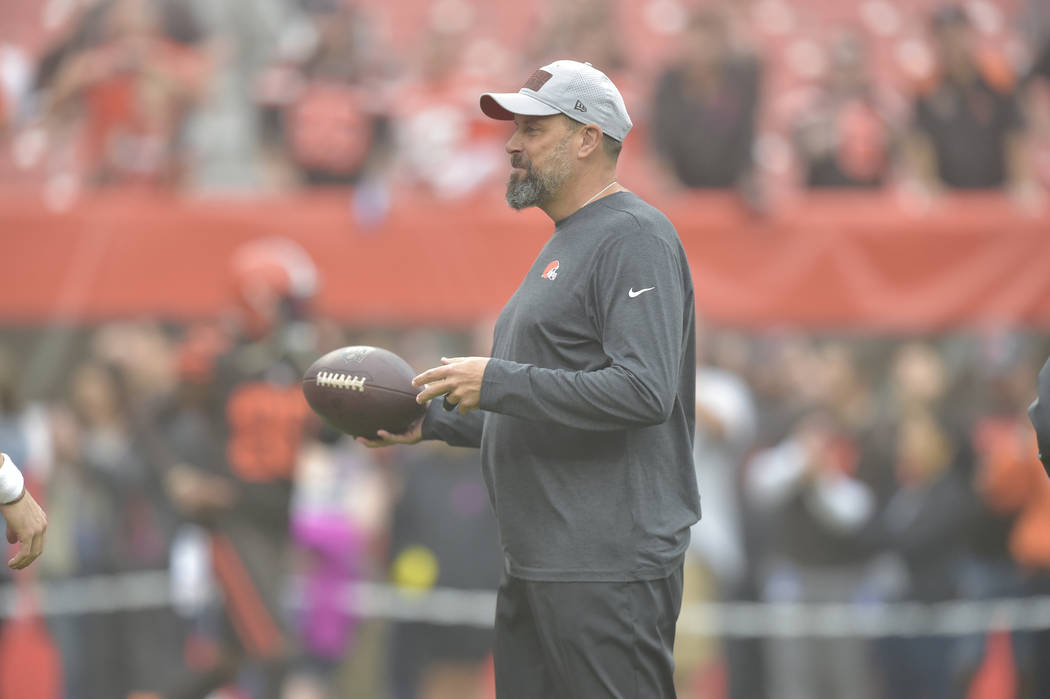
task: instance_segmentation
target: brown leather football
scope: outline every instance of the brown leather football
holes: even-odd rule
[[[334,350],[316,360],[305,373],[302,386],[305,397],[312,409],[334,427],[350,435],[375,439],[377,430],[383,429],[396,434],[406,431],[423,413],[424,407],[416,403],[416,395],[422,390],[412,386],[411,380],[417,374],[406,361],[392,352],[381,348],[368,346],[351,346]]]

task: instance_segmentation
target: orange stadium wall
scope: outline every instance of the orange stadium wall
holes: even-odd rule
[[[539,211],[510,212],[495,192],[471,203],[446,204],[399,194],[386,221],[372,228],[356,225],[346,193],[310,193],[275,199],[193,200],[170,195],[115,192],[92,195],[64,213],[52,213],[37,198],[6,195],[0,202],[0,250],[4,271],[0,323],[33,325],[148,316],[185,320],[217,316],[230,302],[229,262],[232,251],[244,241],[275,234],[296,239],[315,257],[321,272],[320,312],[350,324],[467,324],[497,313],[551,232],[551,224]],[[810,195],[765,220],[750,217],[729,196],[701,195],[655,200],[677,226],[690,259],[700,315],[714,322],[749,328],[789,325],[808,328],[925,331],[977,325],[1004,325],[1050,328],[1050,215],[1024,216],[998,195],[977,195],[945,199],[921,215],[905,212],[895,200],[877,195]]]

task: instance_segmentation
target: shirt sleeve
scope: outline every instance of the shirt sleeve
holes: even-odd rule
[[[678,251],[670,242],[637,229],[606,244],[598,255],[587,302],[589,314],[599,336],[606,359],[605,366],[594,371],[547,368],[494,358],[486,366],[481,393],[481,408],[529,420],[550,422],[586,430],[614,430],[659,424],[667,420],[675,403],[682,360],[686,287]]]
[[[476,448],[480,447],[482,433],[484,421],[484,413],[478,409],[463,415],[456,410],[445,410],[441,399],[431,400],[425,413],[422,428],[422,439],[443,441],[452,446],[471,447]]]

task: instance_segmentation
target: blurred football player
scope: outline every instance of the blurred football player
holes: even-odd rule
[[[237,250],[231,262],[237,308],[235,329],[230,349],[217,357],[203,384],[205,420],[189,421],[196,428],[167,431],[172,461],[165,474],[166,489],[179,510],[208,530],[212,569],[222,595],[223,612],[217,652],[205,668],[163,696],[174,698],[202,697],[234,679],[243,668],[251,667],[246,679],[254,697],[278,697],[294,650],[281,607],[288,564],[290,500],[300,444],[308,428],[308,409],[298,384],[303,369],[313,357],[313,333],[308,318],[310,301],[316,289],[316,271],[312,259],[299,245],[277,237],[250,242]]]

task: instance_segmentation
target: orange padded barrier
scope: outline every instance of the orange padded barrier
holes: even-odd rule
[[[323,314],[347,323],[418,324],[467,324],[498,312],[553,229],[547,217],[535,210],[518,213],[508,210],[497,190],[455,205],[398,193],[387,221],[371,229],[355,223],[346,192],[324,192],[265,199],[200,200],[153,193],[111,192],[94,193],[63,214],[50,213],[35,195],[0,194],[0,258],[3,270],[0,322],[34,324],[148,316],[180,320],[216,316],[230,303],[229,258],[237,245],[256,237],[281,235],[296,239],[314,256],[323,277],[318,307]],[[992,324],[1050,327],[1050,215],[1024,216],[1002,197],[985,195],[945,198],[924,214],[909,213],[887,194],[826,194],[805,196],[766,220],[748,216],[730,196],[713,194],[653,199],[677,226],[690,258],[700,314],[713,321],[751,328],[788,325],[800,327],[915,331]]]

